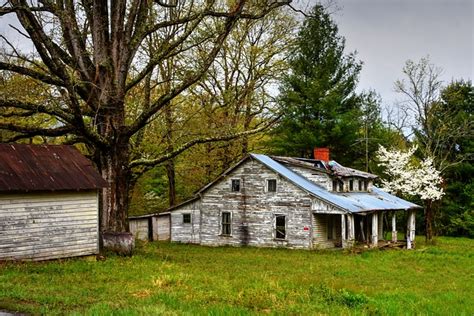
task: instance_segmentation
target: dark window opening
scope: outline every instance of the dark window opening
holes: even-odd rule
[[[342,181],[338,181],[339,185],[339,191],[342,192],[344,191],[344,183]]]
[[[191,223],[191,214],[189,213],[184,213],[183,216],[183,222],[184,224],[189,223]]]
[[[334,238],[334,217],[332,216],[328,216],[327,225],[327,239],[329,240],[333,240]]]
[[[232,179],[231,184],[231,191],[234,192],[239,192],[240,190],[240,179]]]
[[[362,191],[363,187],[362,182],[362,180],[359,180],[358,183],[358,190],[361,191]]]
[[[271,179],[267,180],[267,191],[270,192],[276,192],[276,187],[277,183],[276,179]]]
[[[352,191],[354,190],[354,180],[351,179],[349,182],[349,190]]]
[[[278,239],[285,239],[286,237],[286,216],[284,215],[276,215],[276,230],[275,237]]]
[[[367,191],[368,189],[368,181],[364,181],[364,191]]]
[[[337,191],[337,188],[338,184],[337,180],[333,180],[333,191]]]
[[[222,212],[221,224],[222,226],[222,235],[231,235],[231,213],[229,212]]]

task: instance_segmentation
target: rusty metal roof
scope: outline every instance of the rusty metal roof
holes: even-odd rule
[[[0,144],[0,192],[19,192],[42,191],[83,190],[99,189],[107,186],[106,182],[94,168],[91,162],[72,146],[60,145],[35,145],[13,144]]]

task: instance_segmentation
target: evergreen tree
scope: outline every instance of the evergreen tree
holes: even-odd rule
[[[316,5],[304,22],[298,36],[295,49],[289,59],[291,71],[284,79],[281,88],[280,106],[283,113],[281,122],[272,135],[271,144],[273,153],[311,158],[314,147],[329,147],[331,151],[331,156],[343,163],[348,163],[351,159],[351,153],[354,149],[352,145],[356,143],[361,126],[359,118],[361,117],[361,98],[354,92],[357,82],[359,73],[361,69],[361,63],[355,59],[355,53],[344,54],[345,39],[338,34],[338,28],[330,16],[321,5]]]

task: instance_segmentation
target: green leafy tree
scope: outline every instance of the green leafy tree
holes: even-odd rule
[[[322,5],[316,5],[305,20],[298,36],[295,50],[290,54],[289,61],[291,72],[283,80],[280,99],[282,115],[281,123],[274,131],[271,142],[271,146],[276,154],[282,154],[306,157],[311,157],[313,148],[317,146],[330,147],[333,157],[344,163],[349,159],[351,147],[357,140],[358,136],[361,99],[354,91],[357,83],[359,73],[361,69],[361,62],[356,60],[355,53],[344,54],[345,39],[338,34],[338,28]]]

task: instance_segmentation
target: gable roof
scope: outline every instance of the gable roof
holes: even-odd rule
[[[342,210],[353,213],[362,213],[380,210],[405,210],[419,208],[421,207],[385,192],[374,186],[371,192],[357,192],[339,193],[328,191],[324,188],[314,183],[279,163],[266,155],[258,154],[251,154],[252,157],[270,169],[279,174],[294,184],[307,192],[311,195],[316,197]]]
[[[54,191],[71,190],[88,190],[106,187],[107,183],[94,168],[91,162],[72,146],[60,145],[36,145],[14,144],[0,144],[0,192]]]

